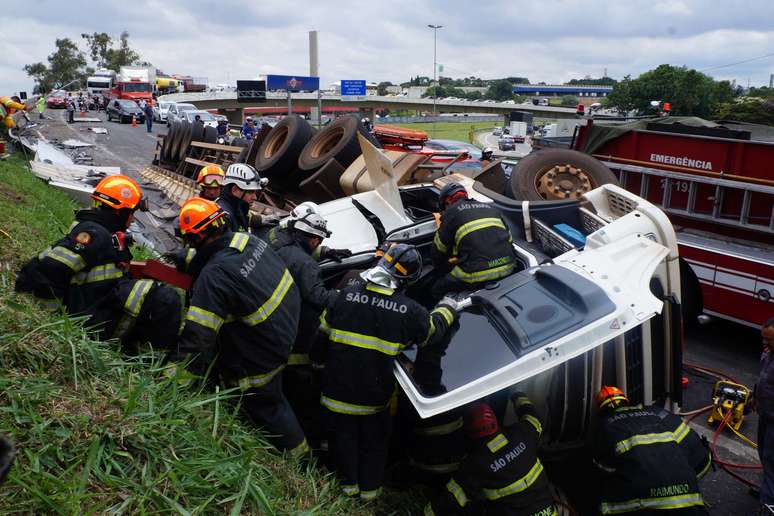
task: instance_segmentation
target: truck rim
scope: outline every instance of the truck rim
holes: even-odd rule
[[[538,192],[544,199],[549,200],[576,199],[593,189],[590,177],[584,170],[570,164],[557,164],[549,168],[542,170],[536,177],[536,188]]]
[[[329,131],[325,132],[322,136],[313,146],[310,153],[312,158],[317,159],[331,151],[344,137],[344,127],[336,127]]]
[[[271,137],[263,154],[264,159],[270,158],[273,156],[279,151],[286,140],[288,135],[288,127],[283,125],[275,128],[272,133]]]

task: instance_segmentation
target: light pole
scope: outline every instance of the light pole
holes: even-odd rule
[[[428,24],[427,26],[434,30],[434,61],[433,66],[434,70],[433,77],[433,82],[436,83],[437,65],[437,30],[444,26],[438,25]],[[434,119],[433,124],[435,124],[435,117],[437,116],[437,110],[436,106],[437,98],[437,84],[433,93],[433,113]],[[435,125],[433,127],[433,134],[435,131]]]

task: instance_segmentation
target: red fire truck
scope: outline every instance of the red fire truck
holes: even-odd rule
[[[694,119],[682,121],[656,119],[623,124],[589,121],[579,129],[572,147],[598,158],[615,173],[623,187],[659,206],[669,215],[677,232],[681,255],[691,266],[701,285],[705,313],[751,326],[760,326],[774,314],[774,129],[746,124],[713,124]]]

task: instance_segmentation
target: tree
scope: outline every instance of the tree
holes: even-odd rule
[[[623,111],[635,110],[641,114],[651,112],[650,101],[670,102],[672,106],[671,113],[675,115],[707,117],[711,117],[721,103],[733,98],[735,92],[727,81],[716,82],[710,77],[692,69],[663,64],[633,80],[628,76],[614,86],[606,101],[607,105]]]
[[[524,77],[506,77],[508,78],[503,79],[508,81],[512,84],[530,84],[530,82],[528,78]]]
[[[510,81],[502,79],[503,80],[498,80],[491,83],[485,95],[488,98],[500,101],[509,100],[513,98],[513,86]]]
[[[614,79],[609,77],[596,78],[592,78],[588,78],[578,79],[572,79],[565,84],[572,85],[598,85],[613,86],[618,82]]]
[[[389,81],[384,81],[377,84],[377,93],[379,96],[383,96],[387,95],[387,87],[390,86],[394,86],[392,85],[394,84]]]
[[[560,101],[560,105],[563,107],[576,107],[579,102],[578,98],[572,95],[565,95],[561,97]]]
[[[45,91],[66,86],[71,88],[76,87],[77,82],[84,83],[91,69],[86,68],[86,59],[84,54],[70,38],[55,39],[56,51],[47,57],[48,67],[41,62],[25,65],[23,69],[27,74],[35,79],[40,90]]]
[[[717,117],[722,120],[732,120],[741,122],[756,123],[774,126],[774,100],[755,97],[747,97],[737,100],[733,100],[720,105],[717,113]]]
[[[81,35],[88,43],[91,59],[96,63],[98,67],[105,68],[118,72],[121,66],[132,65],[140,59],[140,55],[129,46],[129,32],[123,31],[120,35],[117,44],[117,48],[114,48],[114,39],[106,33],[81,34]]]

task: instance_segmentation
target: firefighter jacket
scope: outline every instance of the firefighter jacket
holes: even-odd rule
[[[709,452],[696,434],[678,417],[653,407],[632,406],[616,408],[605,414],[596,433],[594,454],[596,463],[602,472],[600,513],[605,514],[618,514],[649,510],[680,510],[680,514],[707,514],[698,486],[697,475],[703,475],[709,465],[710,459]]]
[[[16,291],[29,292],[56,305],[60,300],[71,314],[83,313],[92,315],[99,310],[117,282],[128,277],[119,264],[130,262],[132,256],[114,237],[114,233],[122,229],[109,210],[80,210],[76,215],[76,220],[67,235],[24,265],[19,273],[16,283]]]
[[[223,187],[221,196],[215,202],[227,213],[231,231],[238,231],[255,233],[255,230],[261,226],[260,217],[253,216],[249,209],[250,205],[241,199],[234,197],[230,192],[230,185]]]
[[[429,313],[424,307],[397,290],[368,282],[344,288],[329,305],[320,317],[322,338],[317,340],[311,356],[315,363],[325,363],[321,400],[321,404],[331,411],[351,415],[370,415],[385,410],[395,390],[393,367],[395,357],[410,345],[424,346],[446,332],[456,319],[457,313],[447,305],[440,304]]]
[[[13,116],[17,110],[22,110],[26,109],[26,105],[15,101],[10,97],[2,96],[0,99],[0,115],[6,128],[12,128],[16,126]]]
[[[755,391],[756,402],[759,415],[768,421],[774,423],[774,356],[769,348],[765,347],[761,355],[760,363],[761,365],[759,377]]]
[[[441,270],[447,270],[452,264],[451,275],[456,278],[467,283],[475,283],[493,281],[509,275],[514,272],[514,254],[511,244],[510,232],[497,210],[486,203],[470,199],[462,199],[448,206],[442,215],[440,226],[436,232],[433,243],[432,257],[435,267]]]
[[[411,465],[418,470],[426,474],[447,478],[458,471],[462,460],[465,454],[465,437],[463,429],[463,419],[461,410],[456,409],[428,418],[418,419],[413,427],[410,438],[409,455]]]
[[[514,515],[551,516],[557,514],[549,489],[549,481],[537,453],[542,426],[530,401],[525,396],[515,400],[516,411],[519,421],[492,436],[476,439],[470,444],[467,457],[463,461],[459,470],[431,503],[426,506],[425,515],[461,514],[476,497],[483,497],[492,514]]]
[[[337,294],[336,290],[327,289],[323,282],[319,264],[312,256],[312,251],[307,249],[304,242],[296,237],[292,231],[287,229],[274,228],[268,234],[269,242],[272,247],[283,260],[299,289],[301,297],[301,311],[297,336],[290,362],[295,363],[309,363],[308,353],[319,326],[319,318],[321,313]]]
[[[189,367],[193,373],[201,375],[206,371],[217,352],[217,369],[228,384],[240,386],[243,390],[266,385],[285,367],[296,334],[301,298],[290,273],[282,261],[266,242],[247,233],[228,233],[197,251],[189,269],[195,280],[192,288],[190,305],[177,349],[170,357],[173,362],[180,362],[193,355],[193,360]]]

